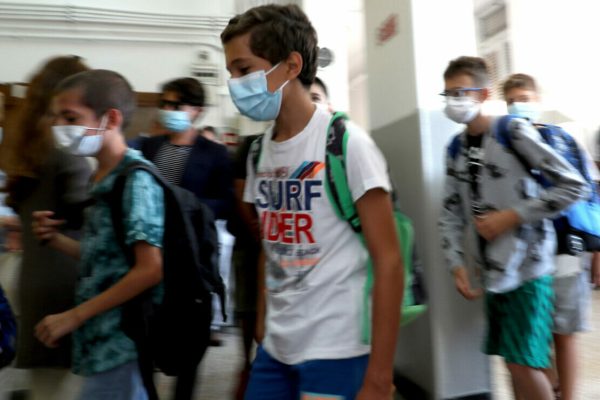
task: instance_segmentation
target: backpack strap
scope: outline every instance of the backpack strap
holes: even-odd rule
[[[494,134],[497,141],[502,145],[507,148],[534,180],[536,180],[542,187],[547,188],[553,185],[539,172],[539,171],[532,167],[528,160],[517,151],[515,149],[512,142],[512,133],[510,130],[510,125],[513,120],[520,117],[513,115],[504,115],[496,123]],[[551,142],[548,142],[545,136],[541,132],[540,134],[544,142],[551,146],[552,146]]]
[[[456,159],[459,154],[462,147],[462,133],[457,133],[454,137],[448,147],[448,154],[453,161],[456,160]]]
[[[585,162],[581,147],[579,145],[572,135],[567,132],[562,128],[555,125],[541,124],[536,126],[545,141],[553,147],[556,141],[556,137],[560,136],[561,140],[568,146],[569,152],[575,159],[575,163],[573,165],[581,174],[587,182],[591,182],[592,180]]]
[[[109,204],[111,211],[111,219],[116,239],[124,253],[130,268],[135,262],[135,256],[131,247],[127,246],[126,242],[125,231],[123,220],[124,218],[123,201],[125,184],[128,176],[135,170],[144,170],[151,174],[164,189],[166,182],[154,167],[145,163],[140,161],[136,161],[125,167],[116,177],[112,189],[105,198]]]
[[[328,131],[326,151],[326,177],[325,184],[327,193],[335,212],[340,219],[347,221],[350,225],[354,232],[359,233],[362,231],[360,221],[351,193],[346,174],[346,153],[348,138],[349,136],[344,122],[348,119],[347,115],[341,112],[336,112],[331,119],[328,127]]]
[[[251,142],[249,153],[251,157],[253,169],[256,176],[256,174],[258,169],[258,165],[261,159],[262,153],[263,140],[264,134],[261,134],[253,140],[252,144]]]

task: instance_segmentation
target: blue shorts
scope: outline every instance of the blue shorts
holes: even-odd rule
[[[82,390],[78,398],[80,400],[149,400],[141,378],[137,361],[133,361],[108,371],[84,377]]]
[[[271,357],[261,346],[257,350],[257,354],[252,366],[249,383],[244,400],[351,400],[355,398],[362,385],[368,362],[368,355],[345,359],[323,360],[311,360],[295,365],[284,364]]]

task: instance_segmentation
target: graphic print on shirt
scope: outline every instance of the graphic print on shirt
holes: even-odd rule
[[[267,259],[267,288],[272,291],[282,291],[289,288],[300,289],[305,277],[318,265],[321,255],[321,248],[315,239],[313,230],[314,226],[313,212],[316,199],[323,197],[323,180],[315,177],[325,166],[323,162],[313,161],[304,161],[298,168],[282,167],[272,170],[260,171],[257,175],[257,192],[255,202],[259,214],[262,238],[265,248],[272,256]]]

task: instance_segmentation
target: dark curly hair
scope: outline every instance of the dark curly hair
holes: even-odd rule
[[[318,51],[316,32],[306,14],[297,5],[275,5],[271,4],[252,8],[242,14],[236,16],[230,20],[227,26],[221,34],[221,40],[224,45],[235,37],[243,35],[250,32],[250,46],[252,53],[271,62],[273,65],[287,58],[292,52],[296,51],[302,56],[303,66],[298,78],[306,88],[310,87],[316,76]]]

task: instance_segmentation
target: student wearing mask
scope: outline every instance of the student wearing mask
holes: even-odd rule
[[[553,335],[558,378],[550,369],[549,374],[556,393],[560,393],[562,400],[571,400],[575,398],[575,391],[578,373],[576,341],[575,333],[589,329],[588,316],[591,302],[590,279],[596,285],[600,284],[600,253],[583,253],[579,256],[563,254],[556,256],[556,270],[553,283],[554,293],[554,314]],[[540,122],[539,118],[541,111],[539,91],[534,78],[525,74],[513,74],[507,78],[503,85],[503,94],[510,114],[523,117],[535,124]],[[598,181],[600,174],[585,147],[579,145],[579,151],[585,161],[586,167],[592,179]]]
[[[46,315],[62,312],[73,307],[75,303],[75,286],[77,279],[77,265],[73,259],[39,242],[31,230],[32,212],[41,208],[53,210],[65,223],[60,228],[62,233],[74,238],[79,237],[82,217],[82,206],[89,197],[87,187],[92,171],[88,161],[56,147],[51,128],[54,116],[51,106],[54,91],[62,79],[89,69],[77,56],[59,56],[48,60],[33,76],[30,82],[16,129],[7,131],[2,144],[0,166],[7,174],[6,189],[7,195],[6,202],[18,215],[21,225],[13,224],[13,229],[20,232],[20,246],[23,251],[17,290],[19,318],[16,367],[31,370],[31,399],[64,400],[69,398],[70,385],[74,383],[68,371],[71,366],[71,335],[67,336],[52,348],[46,347],[34,337],[34,327]]]
[[[136,170],[127,175],[123,192],[123,227],[125,243],[133,251],[133,265],[130,264],[113,226],[109,197],[118,175],[133,163],[146,162],[139,151],[128,149],[122,132],[131,119],[136,104],[134,91],[124,77],[112,71],[94,70],[74,75],[58,84],[52,110],[55,117],[53,131],[59,145],[72,155],[80,157],[94,157],[99,163],[89,192],[95,201],[86,211],[81,241],[74,240],[57,231],[64,221],[53,211],[35,211],[33,215],[33,230],[40,242],[79,261],[79,274],[75,307],[44,317],[35,328],[36,337],[45,345],[51,348],[60,344],[65,335],[73,333],[73,371],[84,377],[79,400],[147,400],[148,396],[143,384],[138,363],[138,345],[123,330],[123,304],[149,290],[155,302],[159,302],[162,295],[160,284],[162,280],[162,246],[164,227],[164,195],[162,187],[148,171]]]
[[[393,395],[392,372],[393,358],[399,325],[403,283],[402,261],[392,214],[391,187],[384,158],[370,137],[364,132],[348,124],[347,160],[349,185],[373,263],[375,280],[372,295],[372,308],[363,304],[362,297],[367,274],[367,251],[347,222],[336,215],[325,191],[325,151],[328,128],[332,115],[312,102],[309,91],[317,70],[317,39],[315,30],[302,10],[294,5],[268,5],[253,8],[231,19],[221,36],[225,51],[226,65],[231,75],[228,85],[233,102],[242,114],[259,121],[275,120],[262,138],[262,149],[257,165],[248,157],[244,201],[257,209],[265,261],[261,265],[258,276],[266,276],[260,282],[256,339],[261,343],[252,367],[246,400],[289,400],[301,398],[340,398],[364,400],[391,400]],[[373,332],[372,343],[365,342],[361,336],[361,317],[364,313],[373,317],[364,319]],[[293,174],[302,169],[306,180]]]
[[[192,192],[213,211],[215,219],[226,220],[232,211],[233,203],[233,184],[231,160],[226,147],[199,134],[194,124],[203,116],[205,95],[203,85],[194,78],[185,77],[172,80],[163,85],[159,104],[158,119],[163,129],[164,134],[150,137],[138,138],[134,146],[140,149],[145,158],[154,163],[162,175],[171,183],[182,187]],[[193,365],[187,366],[187,372],[178,376],[175,391],[175,400],[192,400],[200,357]],[[208,346],[212,316],[211,309],[207,308],[206,320],[196,322],[205,328],[206,336],[197,338]],[[145,381],[150,382],[152,377],[144,372]],[[152,384],[148,382],[149,392],[153,391]],[[151,392],[151,400],[156,397]]]
[[[587,196],[589,188],[577,171],[565,160],[543,143],[540,135],[530,122],[518,118],[511,120],[508,127],[514,151],[508,151],[496,134],[497,120],[483,113],[481,107],[489,95],[489,77],[484,59],[464,56],[451,61],[444,73],[445,114],[454,122],[466,125],[463,131],[454,137],[447,148],[447,171],[442,212],[439,221],[443,249],[448,267],[452,273],[457,290],[466,299],[473,300],[485,293],[488,332],[484,349],[486,354],[503,356],[511,376],[516,394],[528,400],[550,400],[555,397],[551,386],[541,369],[549,367],[552,320],[552,274],[554,270],[555,234],[551,218],[567,206]],[[466,267],[466,252],[473,249],[472,257],[482,271],[484,290],[472,288]],[[517,156],[525,159],[553,183],[551,188],[544,190],[523,167]],[[471,239],[474,246],[464,247],[465,238]]]

